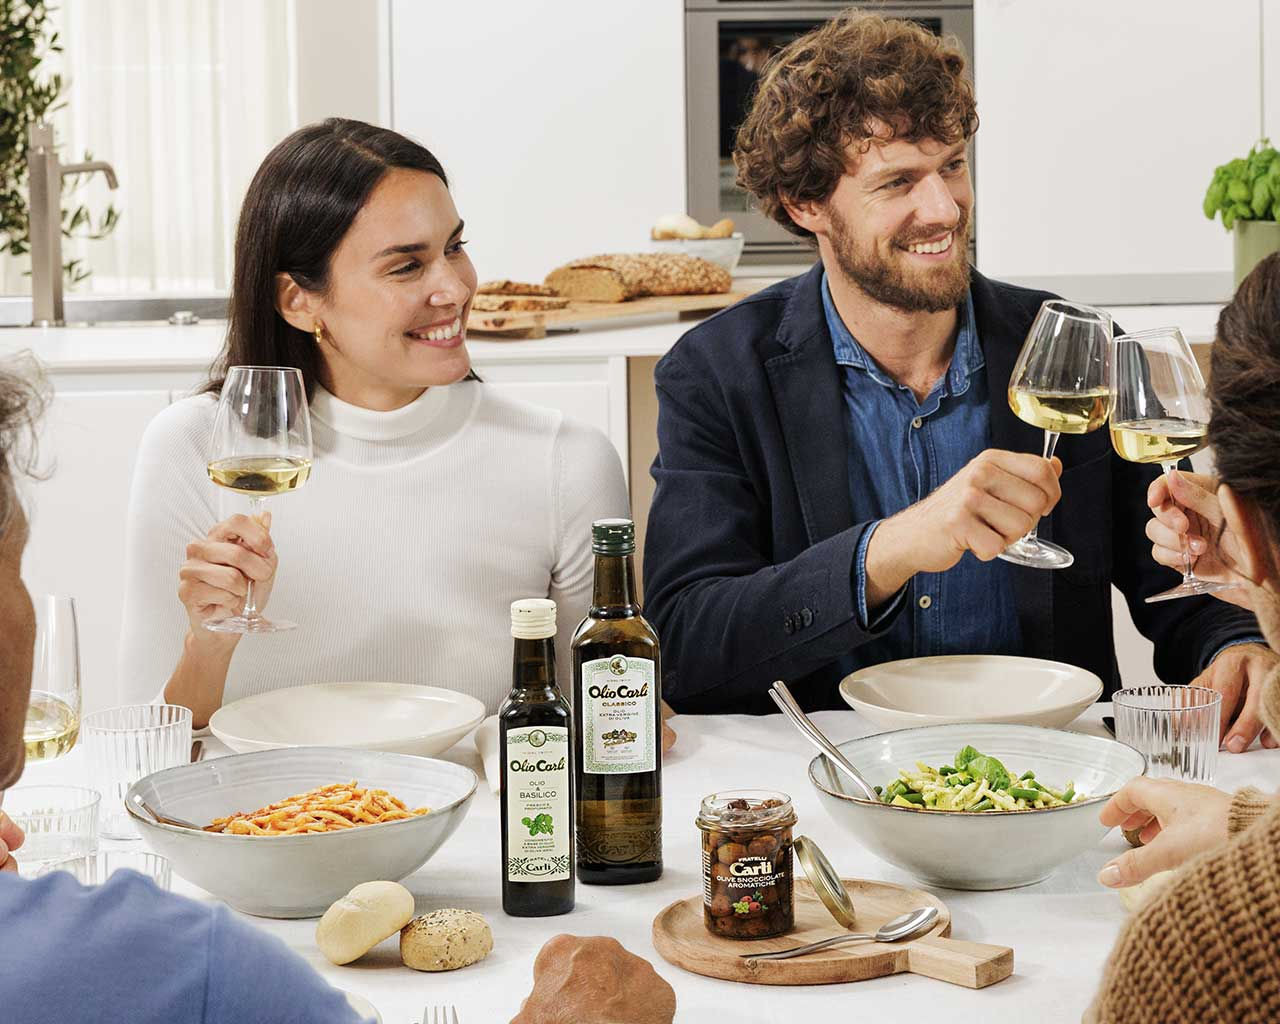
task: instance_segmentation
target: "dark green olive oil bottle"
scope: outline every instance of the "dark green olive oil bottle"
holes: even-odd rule
[[[661,683],[659,639],[636,603],[633,558],[635,548],[634,523],[625,519],[604,519],[593,523],[594,587],[591,609],[578,628],[572,642],[574,677],[575,788],[577,812],[577,875],[584,883],[624,884],[653,881],[662,875],[661,722]]]

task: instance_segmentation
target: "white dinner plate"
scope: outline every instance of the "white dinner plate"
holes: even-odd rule
[[[375,1007],[367,999],[352,992],[343,990],[343,995],[354,1010],[367,1020],[372,1020],[378,1024],[382,1024],[382,1017]]]
[[[239,753],[287,747],[310,746],[343,747],[430,756],[434,756],[448,749],[478,724],[485,715],[484,705],[474,697],[438,687],[382,682],[334,682],[293,687],[242,698],[217,710],[208,723],[214,735]]]
[[[880,727],[888,730],[954,723],[1016,723],[1063,729],[1099,697],[1104,687],[1098,676],[1086,670],[1058,662],[1021,657],[989,655],[961,655],[908,659],[866,667],[842,679],[840,693],[846,703]]]

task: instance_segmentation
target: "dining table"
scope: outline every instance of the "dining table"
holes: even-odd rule
[[[533,984],[533,960],[544,943],[557,934],[612,936],[631,952],[649,960],[677,994],[676,1022],[816,1022],[858,1020],[1040,1024],[1081,1020],[1128,913],[1119,895],[1095,881],[1099,868],[1128,847],[1118,828],[1038,884],[1002,891],[962,891],[928,887],[950,908],[953,938],[1012,947],[1015,961],[1011,977],[978,991],[911,974],[819,986],[768,986],[719,980],[690,973],[663,960],[652,943],[652,921],[670,903],[701,893],[700,835],[694,820],[704,795],[728,789],[770,789],[791,795],[798,820],[794,831],[816,840],[841,876],[923,887],[907,873],[871,854],[827,814],[806,774],[815,751],[781,715],[676,715],[669,721],[679,737],[663,761],[663,877],[652,883],[623,886],[578,885],[574,911],[548,919],[505,916],[501,903],[499,800],[484,780],[482,761],[470,736],[439,756],[473,769],[481,778],[468,813],[455,833],[422,868],[403,881],[415,896],[418,914],[451,906],[483,914],[493,932],[494,950],[480,963],[449,973],[421,973],[401,965],[395,934],[353,964],[335,967],[315,946],[316,920],[278,920],[239,915],[283,942],[335,986],[368,999],[386,1024],[422,1023],[425,1007],[455,1006],[459,1024],[510,1022]],[[1219,753],[1215,785],[1228,791],[1250,784],[1271,792],[1280,778],[1280,751],[1255,746],[1244,754]],[[83,750],[78,746],[59,759],[28,764],[20,784],[92,784]],[[816,712],[810,717],[836,742],[883,731],[851,709]],[[1109,736],[1101,720],[1111,705],[1096,703],[1067,728]],[[174,874],[172,891],[202,902],[217,899]],[[141,847],[143,840],[103,840],[100,848]],[[207,758],[230,752],[211,736],[205,740]],[[1017,857],[1018,850],[981,850],[982,856]]]

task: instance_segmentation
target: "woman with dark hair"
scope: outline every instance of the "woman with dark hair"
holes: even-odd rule
[[[1248,787],[1233,794],[1185,782],[1139,778],[1122,787],[1101,812],[1103,825],[1138,830],[1143,846],[1128,851],[1104,867],[1099,881],[1113,887],[1134,885],[1161,871],[1179,871],[1122,931],[1087,1021],[1102,1024],[1280,1020],[1280,962],[1274,953],[1280,919],[1280,798]],[[1189,540],[1201,578],[1237,580],[1243,587],[1214,595],[1252,609],[1271,648],[1280,650],[1280,254],[1273,254],[1252,270],[1220,317],[1212,356],[1210,441],[1215,455],[1218,480],[1187,473],[1174,474],[1171,493],[1162,478],[1153,483],[1148,499],[1156,515],[1147,528],[1157,562],[1182,569],[1181,540]],[[1271,737],[1280,737],[1280,672],[1267,677],[1258,697],[1244,712],[1258,717]]]
[[[434,684],[472,694],[492,712],[509,689],[509,602],[543,594],[559,602],[561,678],[568,679],[569,636],[589,605],[592,569],[590,521],[628,513],[621,462],[604,434],[552,411],[505,398],[474,378],[465,344],[465,322],[477,281],[444,170],[428,150],[395,132],[352,120],[332,119],[293,132],[268,155],[247,191],[238,224],[228,340],[204,393],[177,402],[151,422],[141,444],[133,483],[121,658],[121,683],[127,700],[163,699],[190,707],[198,727],[224,702],[267,690],[327,680],[371,680]],[[241,364],[299,367],[310,399],[315,460],[310,483],[260,521],[218,507],[228,498],[206,478],[209,437],[226,368]],[[269,598],[275,612],[300,624],[295,631],[247,640],[202,628],[204,620],[238,612],[251,579],[260,609]]]

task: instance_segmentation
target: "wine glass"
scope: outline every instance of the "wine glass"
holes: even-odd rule
[[[72,750],[80,731],[81,692],[79,646],[75,600],[69,596],[46,595],[37,606],[37,625],[31,690],[23,733],[26,756],[29,761],[50,760]]]
[[[1082,434],[1095,430],[1106,421],[1109,405],[1112,319],[1104,310],[1060,300],[1049,300],[1042,303],[1021,350],[1009,384],[1008,399],[1013,412],[1024,421],[1045,431],[1043,457],[1051,458],[1061,433]],[[1036,568],[1060,569],[1073,565],[1074,557],[1066,549],[1038,538],[1036,525],[1027,534],[1000,554],[1001,559]]]
[[[213,483],[250,498],[250,516],[261,519],[266,498],[296,490],[308,480],[312,463],[312,442],[306,392],[300,370],[289,367],[234,366],[229,369],[221,393],[209,451],[208,474]],[[211,631],[244,634],[269,633],[296,627],[296,623],[266,619],[256,608],[253,583],[250,579],[243,611],[238,615],[206,621],[203,626]]]
[[[1114,400],[1109,431],[1115,452],[1123,459],[1137,463],[1161,463],[1167,477],[1180,460],[1205,447],[1210,408],[1204,382],[1191,349],[1178,327],[1167,327],[1119,336],[1114,343]],[[1147,603],[1194,595],[1207,594],[1240,585],[1232,582],[1211,582],[1199,579],[1193,573],[1190,553],[1184,537],[1181,543],[1184,560],[1183,581],[1176,587],[1146,598]]]

